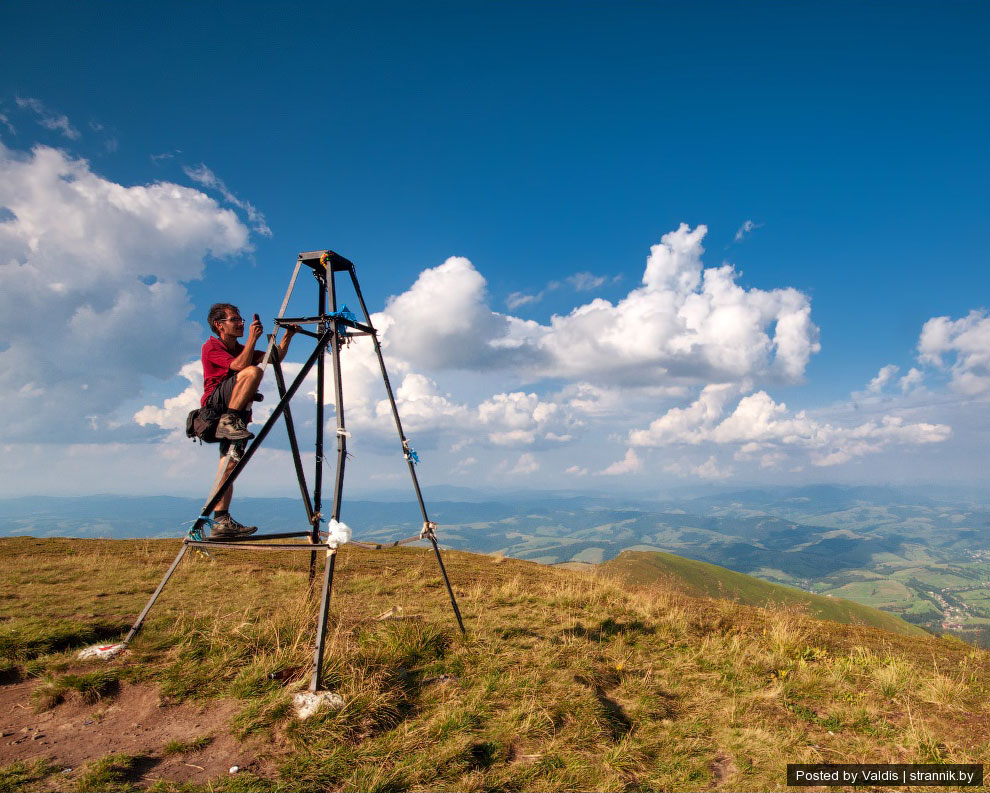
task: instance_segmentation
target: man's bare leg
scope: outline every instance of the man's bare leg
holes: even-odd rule
[[[228,411],[242,410],[251,403],[263,377],[263,371],[258,366],[249,366],[237,373],[228,406]],[[223,481],[230,475],[237,463],[237,459],[232,455],[227,455],[221,459],[218,470],[218,477],[223,470]],[[228,511],[233,495],[233,483],[225,488],[222,496],[216,505],[215,510],[222,512]]]
[[[214,510],[221,511],[228,511],[233,495],[233,482],[226,487],[220,499],[216,505]],[[232,455],[228,455],[220,460],[220,468],[227,467],[223,475],[224,480],[228,477],[236,465],[237,461]]]
[[[249,366],[237,372],[235,383],[232,390],[228,410],[244,410],[253,400],[263,376],[262,370],[256,366]]]

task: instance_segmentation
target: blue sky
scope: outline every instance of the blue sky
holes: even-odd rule
[[[54,491],[51,473],[76,492],[198,492],[214,460],[173,437],[196,384],[179,369],[197,358],[209,303],[226,298],[271,320],[299,250],[332,246],[354,260],[372,311],[377,312],[414,443],[427,450],[420,475],[429,483],[655,491],[695,482],[898,481],[976,480],[986,458],[990,329],[988,288],[990,8],[980,3],[506,3],[129,5],[10,3],[0,10],[0,207],[0,262],[7,314],[2,384],[10,422],[2,426],[7,494]],[[388,437],[366,366],[354,351],[355,487],[400,487],[402,471],[379,475]],[[249,483],[260,492],[292,492],[281,475]],[[803,318],[790,349],[775,335],[788,318]],[[678,271],[643,284],[652,245],[655,266]],[[286,467],[275,440],[270,468]]]

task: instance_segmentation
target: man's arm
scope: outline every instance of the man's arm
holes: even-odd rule
[[[298,328],[294,325],[287,325],[285,328],[285,333],[277,348],[279,362],[284,361],[292,338],[295,334]]]
[[[285,326],[285,333],[279,344],[273,347],[272,354],[273,359],[280,362],[285,360],[291,338],[297,333],[298,328],[292,324]],[[264,352],[257,349],[254,353],[254,363],[259,364],[264,358]]]
[[[228,368],[233,371],[240,371],[247,367],[256,363],[255,358],[255,346],[263,331],[262,323],[256,313],[248,331],[248,337],[245,344],[239,354],[230,361]]]

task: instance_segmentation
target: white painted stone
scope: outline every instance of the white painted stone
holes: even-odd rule
[[[102,646],[100,645],[94,645],[79,652],[77,657],[80,659],[97,658],[105,660],[109,660],[124,651],[127,647],[124,643]]]
[[[338,693],[326,692],[303,692],[295,694],[293,701],[297,717],[301,720],[308,719],[324,706],[340,709],[345,702]]]

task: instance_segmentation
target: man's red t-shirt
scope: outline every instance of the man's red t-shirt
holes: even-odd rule
[[[237,342],[234,353],[230,351],[217,336],[212,336],[203,344],[201,356],[204,380],[204,393],[201,399],[201,406],[205,406],[206,402],[210,395],[228,374],[230,362],[240,354],[243,349],[241,344]]]

